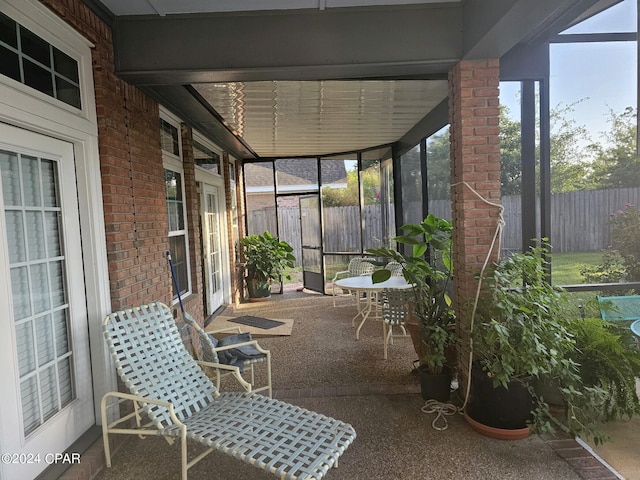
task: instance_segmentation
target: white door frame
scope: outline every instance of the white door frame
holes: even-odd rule
[[[221,260],[223,304],[227,304],[231,303],[231,281],[229,268],[230,262],[229,244],[228,246],[229,237],[226,207],[226,195],[223,177],[212,174],[204,169],[196,166],[195,171],[196,181],[201,184],[199,193],[200,197],[201,211],[201,223],[203,230],[206,228],[206,223],[203,217],[206,185],[210,185],[217,188],[219,196],[218,201],[218,209],[220,226],[221,256]],[[201,234],[204,243],[204,230]],[[206,277],[202,279],[206,282]]]
[[[74,149],[82,238],[82,254],[85,264],[92,267],[85,270],[85,283],[94,392],[94,412],[100,412],[100,400],[107,391],[117,390],[116,374],[102,335],[102,320],[111,310],[111,300],[110,296],[98,144],[98,136],[91,54],[92,44],[37,0],[0,0],[0,11],[29,29],[79,62],[82,110],[71,107],[4,76],[0,76],[0,121],[12,125],[72,143]]]
[[[225,192],[218,187],[207,183],[202,183],[201,204],[201,214],[203,230],[201,237],[203,241],[204,270],[205,274],[204,282],[206,293],[207,308],[204,315],[210,315],[218,308],[224,304],[224,292],[225,288],[224,271],[224,262],[222,244],[223,237],[222,235],[225,228],[222,220],[224,219],[220,206],[220,194]],[[210,281],[212,272],[210,270],[211,264],[208,259],[211,247],[208,243],[209,233],[208,229],[209,223],[206,217],[208,212],[207,207],[208,203],[206,198],[210,195],[215,195],[216,201],[216,218],[217,222],[219,247],[218,251],[219,261],[220,282],[219,289],[219,301],[213,297],[212,287]]]
[[[52,452],[61,452],[93,425],[97,416],[93,404],[93,381],[89,364],[90,356],[87,326],[87,316],[82,261],[74,253],[80,250],[81,246],[73,146],[69,143],[0,123],[0,149],[55,161],[60,200],[62,249],[64,256],[64,282],[67,295],[68,332],[71,354],[71,380],[74,387],[74,398],[25,438],[23,431],[23,414],[19,388],[4,388],[1,394],[3,411],[0,415],[2,451],[30,455]],[[0,356],[5,367],[0,375],[3,385],[19,385],[20,379],[18,353],[15,341],[18,337],[14,322],[15,314],[11,300],[12,294],[9,277],[10,259],[3,247],[0,251],[0,277],[7,279],[7,285],[0,293],[6,306],[7,320],[0,323]],[[47,459],[44,454],[38,462],[4,462],[0,467],[0,476],[30,478],[40,473],[47,465]],[[0,220],[0,230],[5,231],[7,227],[3,214]]]

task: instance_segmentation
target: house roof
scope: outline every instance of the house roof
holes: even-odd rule
[[[317,180],[318,176],[316,164],[308,159],[277,159],[276,163],[278,187],[280,192],[285,190],[289,193],[297,191],[307,191],[317,189]],[[273,188],[273,171],[270,162],[261,162],[259,163],[245,163],[244,167],[245,175],[245,184],[248,193],[255,192],[263,187]],[[346,183],[346,170],[344,162],[336,161],[322,162],[322,180],[324,184]]]

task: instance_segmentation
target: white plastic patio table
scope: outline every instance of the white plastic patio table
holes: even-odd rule
[[[335,285],[346,290],[354,291],[358,295],[363,292],[368,297],[366,302],[358,303],[358,312],[354,318],[354,320],[359,316],[363,317],[356,330],[356,339],[359,339],[359,334],[361,329],[371,312],[377,296],[372,294],[379,292],[386,288],[412,288],[411,284],[407,283],[403,276],[393,276],[386,281],[374,284],[372,280],[371,276],[365,275],[364,276],[350,277],[342,279],[336,280]]]

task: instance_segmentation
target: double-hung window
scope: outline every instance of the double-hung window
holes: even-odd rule
[[[163,116],[160,121],[161,137],[163,156],[165,192],[168,216],[168,230],[169,246],[180,295],[183,296],[191,293],[190,276],[189,253],[186,206],[185,201],[184,178],[179,137],[179,127],[177,121]],[[173,299],[177,300],[178,292],[174,284],[173,291]]]

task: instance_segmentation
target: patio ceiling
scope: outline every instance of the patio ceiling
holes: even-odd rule
[[[393,80],[385,81],[347,80],[343,81],[286,81],[218,83],[193,85],[197,92],[222,116],[229,127],[247,142],[260,157],[279,157],[309,155],[350,151],[393,142],[405,135],[413,126],[447,96],[447,81]]]
[[[344,152],[400,141],[402,145],[413,145],[446,124],[447,73],[461,59],[500,58],[515,46],[525,44],[559,28],[613,0],[452,0],[133,0],[83,0],[112,18],[117,75],[130,83],[138,86],[223,148],[239,158],[302,156]]]

